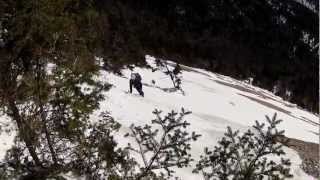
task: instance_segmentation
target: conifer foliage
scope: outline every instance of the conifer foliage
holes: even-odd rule
[[[112,135],[121,127],[108,113],[104,113],[93,123],[90,118],[91,114],[99,108],[99,103],[103,98],[103,91],[108,90],[110,86],[97,80],[99,67],[93,59],[99,52],[104,35],[113,33],[105,33],[102,29],[102,24],[107,24],[99,18],[105,16],[98,6],[98,1],[92,0],[36,0],[30,1],[22,0],[10,1],[0,0],[0,110],[10,117],[17,133],[13,147],[8,151],[6,157],[0,164],[0,179],[63,179],[62,174],[70,172],[88,179],[140,179],[148,177],[156,180],[156,170],[163,170],[162,178],[168,178],[174,175],[173,167],[188,167],[193,159],[190,154],[191,142],[197,140],[199,135],[193,132],[190,135],[186,129],[190,124],[184,120],[185,116],[191,113],[183,109],[180,113],[172,112],[163,117],[158,109],[153,112],[157,119],[152,120],[152,125],[138,126],[132,125],[128,136],[134,138],[139,148],[131,146],[125,149],[117,148],[117,144]],[[227,179],[246,180],[261,179],[265,176],[275,179],[289,177],[289,161],[284,159],[279,164],[264,158],[268,155],[285,155],[281,145],[276,143],[277,138],[283,135],[283,131],[277,131],[276,125],[280,123],[275,116],[271,119],[267,117],[269,126],[265,132],[264,125],[257,122],[254,128],[256,132],[249,131],[240,136],[238,131],[234,132],[229,128],[225,136],[214,150],[205,149],[205,154],[198,163],[195,172],[202,172],[206,179],[218,178],[223,180]],[[182,90],[181,83],[181,67],[177,63],[173,69],[169,63],[161,59],[156,59],[158,69],[170,77],[175,90]],[[143,162],[139,169],[136,159],[132,158],[131,153],[138,153]],[[115,22],[121,22],[110,17],[110,21]],[[107,26],[114,27],[112,22]],[[112,38],[116,43],[118,38]]]
[[[159,70],[170,77],[172,83],[174,88],[180,90],[182,90],[181,83],[182,85],[181,72],[181,68],[179,64],[175,64],[174,68],[171,68],[168,62],[165,60],[157,58],[155,62],[156,62],[157,69],[154,70]]]
[[[0,21],[2,34],[0,54],[7,54],[1,57],[0,80],[0,109],[10,117],[16,126],[17,135],[14,146],[8,151],[6,157],[1,164],[1,173],[5,179],[35,179],[58,178],[61,172],[72,172],[95,179],[102,169],[112,172],[109,167],[114,167],[109,164],[114,162],[112,158],[117,159],[116,143],[112,140],[112,134],[117,128],[108,116],[102,114],[98,123],[92,124],[89,120],[89,116],[99,105],[99,101],[103,100],[102,91],[106,90],[111,86],[96,80],[98,66],[94,60],[98,34],[93,27],[98,28],[96,19],[98,13],[92,1],[63,1],[49,0],[19,1],[1,1],[2,7],[0,13]]]
[[[239,131],[234,131],[229,127],[223,138],[218,142],[218,146],[215,146],[213,150],[205,148],[204,152],[196,166],[194,172],[198,173],[201,172],[206,180],[212,179],[227,180],[261,180],[266,178],[278,180],[287,178],[292,176],[290,173],[290,160],[282,158],[285,153],[282,148],[282,144],[277,143],[284,133],[284,131],[278,131],[276,126],[283,120],[278,120],[275,114],[272,118],[266,117],[268,126],[265,130],[265,124],[257,121],[253,127],[255,131],[253,132],[250,130],[239,136]],[[281,157],[281,161],[279,163],[267,158],[273,155]]]
[[[169,113],[164,117],[160,117],[162,112],[156,109],[153,113],[156,117],[156,119],[152,120],[152,124],[160,127],[160,129],[154,129],[154,127],[149,125],[141,126],[137,126],[133,125],[130,127],[131,133],[127,135],[135,139],[136,143],[138,144],[138,148],[134,148],[129,144],[128,149],[139,154],[143,161],[143,167],[140,168],[140,172],[137,174],[135,179],[140,179],[143,177],[150,177],[155,176],[152,170],[165,170],[166,174],[162,173],[161,176],[166,178],[173,176],[174,171],[171,169],[174,167],[182,168],[183,167],[187,167],[193,160],[190,153],[191,148],[190,143],[197,140],[200,135],[193,132],[190,134],[185,130],[190,124],[183,118],[192,112],[186,111],[182,108],[181,112],[179,114],[173,111]]]

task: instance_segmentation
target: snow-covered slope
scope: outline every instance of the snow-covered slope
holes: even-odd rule
[[[255,120],[265,121],[265,115],[271,116],[276,112],[279,118],[284,120],[279,128],[286,131],[286,136],[306,141],[318,142],[317,132],[317,116],[301,109],[290,103],[284,101],[280,98],[267,91],[244,83],[228,77],[198,69],[187,67],[184,66],[182,85],[185,95],[179,92],[172,93],[163,91],[162,89],[171,88],[172,84],[168,76],[159,71],[153,72],[149,69],[139,68],[135,68],[134,71],[140,73],[143,78],[145,97],[139,97],[138,92],[134,91],[133,95],[125,93],[129,87],[128,80],[131,70],[123,70],[123,77],[113,74],[102,72],[101,78],[113,84],[113,88],[106,93],[107,100],[101,104],[101,109],[108,110],[115,119],[122,124],[122,133],[128,132],[128,128],[132,123],[143,125],[150,122],[154,118],[152,111],[156,108],[162,110],[166,113],[172,110],[178,111],[183,107],[188,110],[192,111],[192,114],[186,117],[186,120],[191,123],[190,131],[195,131],[203,135],[192,147],[192,155],[197,159],[203,151],[204,147],[213,147],[226,130],[227,125],[235,129],[246,130],[249,126],[253,125]],[[301,161],[296,152],[287,148],[286,151],[293,163],[292,168],[296,180],[312,179],[299,168]],[[190,169],[177,169],[178,176],[185,180],[199,179],[199,175],[192,174]],[[154,59],[150,56],[146,56],[147,61],[152,64]],[[121,142],[124,144],[129,140],[119,137]],[[156,82],[154,86],[152,80]]]
[[[316,6],[317,1],[313,0],[315,1],[310,0],[312,1],[308,0],[294,0],[297,2],[301,4],[315,13],[317,13],[317,4]]]
[[[254,120],[265,121],[265,115],[271,116],[276,112],[279,118],[284,120],[279,128],[285,130],[286,136],[306,141],[314,142],[318,142],[317,131],[317,116],[309,112],[303,110],[290,103],[284,101],[270,92],[231,78],[199,69],[183,66],[182,79],[182,87],[185,92],[184,96],[181,92],[167,92],[162,89],[173,87],[168,76],[159,71],[153,72],[149,69],[135,67],[135,71],[140,73],[144,84],[143,89],[145,93],[145,97],[140,97],[136,91],[132,94],[125,93],[129,90],[128,78],[130,77],[131,70],[123,70],[123,76],[121,76],[102,71],[99,78],[114,85],[109,91],[105,92],[106,99],[101,104],[100,110],[91,115],[93,119],[98,116],[101,111],[108,110],[115,119],[117,121],[122,124],[121,130],[117,137],[121,147],[125,145],[131,140],[122,136],[129,131],[129,126],[133,123],[139,125],[143,125],[150,122],[154,118],[152,111],[156,108],[162,110],[166,113],[172,110],[179,111],[182,107],[193,112],[185,118],[191,125],[189,131],[195,131],[203,136],[196,142],[192,144],[192,155],[196,159],[202,154],[204,147],[213,147],[222,136],[228,125],[234,129],[245,130],[254,124]],[[294,180],[312,180],[313,178],[305,174],[299,167],[301,160],[296,152],[291,149],[286,148],[287,156],[292,160],[292,173],[295,175]],[[191,174],[192,168],[177,169],[177,176],[184,180],[201,179],[201,175]],[[0,159],[3,157],[5,149],[3,143],[9,144],[11,140],[6,137],[0,136]],[[147,62],[152,65],[154,61],[154,57],[146,56]],[[151,83],[154,79],[155,84]]]

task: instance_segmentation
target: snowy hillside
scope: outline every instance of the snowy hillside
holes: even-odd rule
[[[130,70],[123,71],[124,77],[117,76],[112,74],[105,74],[106,80],[115,86],[107,93],[108,100],[102,105],[102,109],[108,109],[116,120],[123,125],[123,131],[127,132],[131,123],[142,125],[151,121],[154,117],[151,112],[156,108],[162,110],[166,113],[173,109],[178,111],[183,107],[193,112],[187,119],[191,124],[191,130],[203,135],[193,146],[193,154],[196,159],[203,152],[203,148],[207,146],[212,147],[221,137],[225,131],[227,126],[237,129],[245,130],[254,123],[254,120],[265,120],[264,115],[272,116],[276,111],[279,118],[284,120],[280,127],[281,129],[285,129],[288,137],[296,138],[306,141],[317,142],[318,138],[313,132],[317,131],[316,123],[318,117],[308,112],[304,111],[264,90],[242,83],[231,78],[208,72],[203,70],[190,68],[189,71],[183,71],[183,82],[182,86],[185,91],[185,96],[179,92],[171,93],[166,92],[156,87],[167,88],[171,88],[172,84],[169,77],[159,71],[153,72],[149,69],[135,68],[135,71],[140,73],[143,78],[145,97],[141,98],[135,90],[133,95],[124,93],[128,90],[128,78],[131,72]],[[297,154],[293,150],[287,149],[288,155],[294,164],[293,169],[297,179],[311,179],[311,177],[306,176],[298,167],[301,162]],[[196,175],[190,173],[191,169],[187,170],[179,170],[179,176],[183,179],[197,179]],[[153,63],[153,58],[146,56],[149,63]],[[154,86],[151,84],[152,79],[156,82]]]
[[[130,140],[123,137],[128,131],[131,124],[143,125],[150,122],[154,117],[152,112],[155,108],[162,110],[166,113],[172,110],[179,111],[182,107],[193,112],[185,119],[192,124],[189,129],[203,135],[198,141],[192,144],[192,155],[196,159],[202,154],[204,147],[213,147],[222,136],[225,131],[227,126],[231,126],[233,129],[246,130],[249,126],[253,125],[255,120],[265,121],[265,115],[271,116],[276,112],[279,118],[284,120],[279,128],[285,130],[286,137],[289,137],[311,142],[318,142],[317,131],[317,116],[301,109],[290,103],[284,101],[280,98],[267,91],[236,80],[228,77],[198,69],[183,66],[182,79],[182,87],[185,92],[184,96],[181,92],[167,92],[162,89],[173,87],[168,76],[159,71],[152,72],[150,69],[140,68],[133,69],[141,74],[143,83],[144,98],[139,96],[135,89],[132,94],[126,93],[129,88],[128,78],[130,77],[131,70],[123,70],[123,76],[121,76],[102,71],[99,78],[104,81],[111,83],[113,87],[105,93],[106,97],[105,101],[101,102],[101,111],[108,110],[111,114],[122,126],[120,133],[117,137],[119,141],[120,147],[126,145]],[[292,160],[292,172],[295,176],[294,180],[312,180],[313,178],[305,174],[299,167],[301,160],[295,151],[286,148],[287,156]],[[177,176],[184,180],[200,179],[200,175],[190,173],[192,168],[187,169],[177,169]],[[2,133],[0,141],[0,160],[3,156],[6,149],[10,147],[10,140],[12,143],[12,137]],[[146,55],[147,62],[152,65],[155,59]],[[92,117],[98,116],[99,112],[95,112]],[[3,122],[7,119],[2,117],[1,121]],[[155,84],[151,83],[154,79]]]
[[[316,13],[317,11],[317,4],[316,6],[317,2],[318,1],[303,0],[296,0],[296,2],[300,3],[309,9]]]

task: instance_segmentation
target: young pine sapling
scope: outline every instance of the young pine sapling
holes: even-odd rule
[[[175,65],[173,69],[170,67],[167,61],[157,58],[155,62],[158,69],[159,69],[164,73],[169,76],[172,82],[174,88],[180,90],[181,90],[181,86],[182,82],[181,77],[181,66],[178,64]]]
[[[143,162],[143,166],[140,170],[135,179],[140,179],[144,177],[148,177],[155,176],[154,170],[165,170],[166,174],[161,173],[161,177],[171,177],[174,172],[171,167],[179,167],[177,168],[187,167],[193,159],[191,158],[190,149],[191,149],[190,144],[192,141],[196,141],[200,135],[199,135],[194,132],[190,134],[185,130],[190,124],[183,118],[192,112],[185,111],[182,107],[182,110],[179,114],[173,111],[169,113],[165,117],[161,117],[161,111],[156,110],[152,113],[156,116],[156,119],[152,120],[152,124],[160,126],[160,129],[155,129],[151,125],[139,126],[132,125],[130,128],[132,132],[126,135],[134,138],[137,144],[138,144],[138,148],[134,148],[129,143],[128,149],[139,154],[141,157]]]
[[[285,153],[282,148],[282,144],[278,143],[282,138],[285,131],[278,131],[276,126],[283,120],[278,120],[275,115],[271,119],[267,116],[268,128],[265,130],[265,124],[257,121],[253,127],[257,133],[254,133],[250,130],[239,136],[239,131],[234,131],[229,127],[223,138],[218,142],[218,146],[215,146],[213,150],[205,149],[204,154],[200,159],[196,166],[194,172],[198,173],[201,172],[206,180],[212,179],[229,180],[261,180],[265,178],[278,180],[291,177],[290,170],[290,160],[282,158]],[[281,157],[280,162],[276,162],[270,159],[271,156],[276,156]]]

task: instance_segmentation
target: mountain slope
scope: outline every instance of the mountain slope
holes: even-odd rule
[[[182,66],[182,87],[185,93],[164,91],[171,88],[172,84],[168,76],[159,71],[154,72],[150,69],[136,67],[134,70],[142,75],[144,86],[145,97],[140,97],[134,89],[133,94],[128,94],[129,84],[130,70],[126,69],[122,71],[122,76],[111,73],[101,70],[99,79],[112,84],[113,86],[109,91],[105,92],[106,99],[100,103],[100,109],[90,116],[93,121],[97,118],[101,111],[109,111],[116,121],[122,124],[120,132],[116,137],[120,146],[124,146],[129,142],[134,144],[132,139],[124,138],[123,135],[129,131],[129,127],[132,123],[139,125],[149,124],[154,117],[151,112],[156,108],[162,110],[166,113],[172,110],[179,111],[182,107],[193,112],[185,118],[191,125],[188,130],[201,134],[202,136],[198,141],[192,144],[192,155],[197,160],[205,147],[213,147],[223,135],[227,126],[244,131],[254,124],[254,120],[265,121],[264,115],[272,116],[276,112],[279,118],[285,120],[280,124],[279,128],[285,130],[286,137],[317,143],[318,139],[316,134],[317,130],[317,116],[309,112],[303,110],[292,104],[287,102],[267,91],[236,80],[235,79],[206,71],[185,66]],[[305,174],[300,167],[301,161],[296,151],[285,147],[288,158],[292,160],[292,172],[295,176],[294,180],[298,180],[313,179],[313,178]],[[0,135],[0,160],[4,157],[6,150],[11,147],[14,133],[8,136],[5,132]],[[201,175],[191,173],[192,167],[184,169],[176,169],[178,177],[185,180],[200,179]],[[154,66],[154,58],[150,56],[146,56],[147,63]],[[4,124],[9,120],[2,115],[0,122]],[[90,86],[83,85],[83,91],[90,91]],[[155,84],[150,82],[154,80]]]
[[[106,93],[107,100],[101,104],[101,109],[107,109],[116,120],[122,124],[122,132],[125,133],[129,131],[128,127],[133,123],[139,125],[143,125],[150,122],[154,117],[151,112],[156,108],[162,110],[166,113],[172,110],[180,111],[181,107],[194,112],[185,119],[191,123],[190,130],[202,134],[202,137],[192,147],[192,155],[197,159],[202,152],[204,147],[213,147],[221,137],[226,130],[227,125],[235,129],[245,130],[254,123],[254,120],[265,121],[264,115],[272,116],[276,112],[279,118],[284,120],[279,128],[286,130],[285,136],[311,142],[318,142],[317,131],[317,116],[301,109],[290,103],[284,101],[280,98],[267,91],[244,83],[228,77],[198,69],[183,66],[183,82],[182,87],[185,92],[185,96],[180,92],[167,92],[163,89],[170,89],[172,85],[169,77],[158,71],[153,72],[149,69],[139,68],[135,68],[135,71],[140,73],[143,78],[145,97],[141,98],[135,90],[132,95],[127,93],[129,86],[128,81],[131,71],[127,70],[122,71],[123,76],[102,72],[101,78],[114,85],[112,89]],[[308,176],[299,168],[301,160],[295,151],[287,148],[286,151],[293,163],[292,168],[296,180],[309,179],[313,178]],[[178,170],[178,175],[183,179],[197,179],[198,175],[191,174],[191,169],[186,169],[182,170]],[[129,140],[119,136],[120,145],[125,145]],[[154,61],[152,57],[146,56],[148,63],[152,65]],[[150,82],[155,80],[155,86]]]
[[[236,1],[232,0],[216,1],[205,0],[197,1],[174,0],[152,1],[142,0],[138,1],[130,0],[118,0],[116,1],[101,2],[100,8],[108,14],[103,22],[107,22],[104,28],[105,51],[104,58],[112,64],[117,64],[123,62],[141,63],[145,54],[152,54],[156,56],[173,60],[191,66],[205,69],[239,79],[254,77],[253,83],[259,87],[270,90],[277,85],[280,89],[278,96],[285,97],[286,90],[292,91],[292,96],[290,101],[313,112],[318,112],[318,80],[316,75],[318,71],[318,54],[316,45],[319,41],[318,34],[318,15],[304,5],[293,0],[262,0]]]

